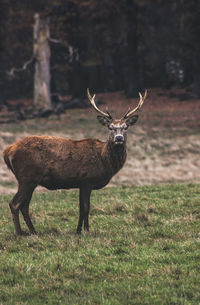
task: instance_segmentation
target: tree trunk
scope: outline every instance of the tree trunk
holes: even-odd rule
[[[126,6],[122,11],[122,15],[120,19],[121,24],[123,33],[122,34],[121,45],[122,59],[124,79],[124,86],[125,92],[128,97],[138,97],[139,84],[138,61],[138,49],[137,26],[137,19],[138,7],[135,0],[126,0]]]
[[[36,61],[35,64],[34,87],[34,106],[36,110],[46,109],[44,110],[52,109],[51,97],[50,92],[50,55],[49,38],[50,34],[49,29],[49,19],[41,20],[39,15],[37,12],[34,17],[35,21],[34,28],[34,56]]]

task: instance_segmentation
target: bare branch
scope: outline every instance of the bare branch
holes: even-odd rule
[[[50,42],[63,45],[65,47],[70,48],[71,46],[66,42],[60,41],[62,40],[55,39],[51,37],[49,37],[48,40]]]
[[[66,56],[66,57],[70,63],[74,60],[73,59],[74,57],[76,61],[79,61],[79,56],[78,49],[73,48],[73,47],[66,42],[64,42],[60,40],[49,37],[48,39],[50,43],[51,42],[55,43],[60,44],[65,47],[68,48],[69,55]]]
[[[21,68],[11,68],[11,70],[6,72],[8,73],[7,74],[11,79],[15,77],[15,72],[20,72],[26,70],[27,66],[31,64],[33,62],[34,58],[34,56],[32,56],[29,60],[25,62]]]
[[[62,41],[49,37],[49,39],[47,39],[51,42],[56,43],[64,44]]]

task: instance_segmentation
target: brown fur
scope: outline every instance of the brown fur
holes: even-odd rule
[[[82,224],[84,220],[84,228],[87,232],[89,229],[88,218],[90,202],[90,195],[92,190],[104,187],[110,180],[114,174],[122,168],[126,158],[126,142],[122,145],[115,145],[110,139],[106,142],[102,142],[96,139],[85,139],[77,141],[58,137],[46,136],[30,136],[24,138],[9,146],[4,151],[4,160],[8,167],[14,174],[18,182],[18,191],[10,203],[10,207],[17,235],[22,234],[19,219],[19,209],[22,213],[25,221],[31,233],[36,234],[35,230],[29,216],[29,204],[33,192],[36,187],[40,185],[52,190],[59,189],[80,188],[80,209],[79,220],[77,229],[77,233],[81,233]]]

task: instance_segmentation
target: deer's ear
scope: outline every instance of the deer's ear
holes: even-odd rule
[[[128,127],[135,124],[137,121],[139,117],[138,115],[133,115],[135,116],[132,116],[126,120],[126,123],[127,127]]]
[[[108,118],[103,116],[97,116],[98,121],[103,125],[107,127],[109,127],[109,126],[111,122],[112,121]]]

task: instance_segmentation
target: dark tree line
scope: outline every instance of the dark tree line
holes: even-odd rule
[[[76,0],[67,1],[61,0],[43,0],[27,1],[1,0],[0,23],[0,77],[1,103],[8,99],[23,97],[32,97],[33,91],[33,64],[29,65],[25,71],[16,73],[14,76],[7,73],[13,67],[21,67],[32,55],[34,14],[38,12],[41,16],[50,18],[50,30],[52,43],[50,39],[51,53],[51,93],[70,94],[74,97],[82,97],[85,93],[85,88],[90,87],[92,91],[107,91],[124,90],[127,96],[133,97],[138,95],[138,91],[145,87],[157,86],[167,88],[174,86],[190,86],[193,94],[200,98],[200,0],[171,0],[167,1],[161,0],[84,0],[80,1]]]

